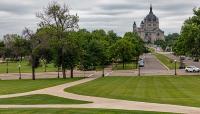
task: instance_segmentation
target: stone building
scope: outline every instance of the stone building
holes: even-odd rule
[[[140,27],[137,27],[136,22],[134,22],[133,27],[133,32],[139,33],[138,34],[145,42],[149,42],[154,43],[154,41],[159,40],[164,40],[164,31],[162,31],[159,27],[159,18],[154,15],[152,5],[150,7],[150,11],[148,15],[145,17],[143,21],[141,21]]]

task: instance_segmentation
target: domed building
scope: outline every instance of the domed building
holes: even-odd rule
[[[154,41],[159,40],[164,40],[164,31],[162,31],[159,27],[159,19],[155,14],[154,16],[152,5],[150,7],[150,11],[148,15],[145,17],[143,21],[141,21],[140,26],[141,27],[137,27],[136,21],[135,23],[134,21],[133,28],[133,32],[139,33],[138,34],[145,42],[149,42],[154,43]]]

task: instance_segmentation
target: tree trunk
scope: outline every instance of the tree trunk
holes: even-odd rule
[[[35,58],[32,54],[32,80],[35,80]]]
[[[63,68],[62,67],[63,79],[64,79],[68,78],[66,76],[66,70],[67,69]]]
[[[44,64],[45,64],[45,73],[46,71],[46,66],[47,68],[46,62],[46,60]]]
[[[139,56],[137,56],[136,59],[136,70],[138,68]]]
[[[71,78],[73,78],[73,72],[74,68],[72,66],[71,68]]]
[[[60,68],[59,66],[57,70],[58,74],[58,80],[60,77]]]
[[[105,77],[105,69],[103,65],[103,68],[102,77]]]
[[[123,53],[123,71],[125,68],[125,58]]]

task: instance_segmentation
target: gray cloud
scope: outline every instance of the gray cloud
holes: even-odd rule
[[[131,31],[133,21],[135,21],[139,24],[148,13],[149,9],[150,2],[146,0],[58,0],[61,4],[65,3],[71,7],[71,13],[78,13],[80,20],[80,24],[79,22],[81,28],[86,28],[89,30],[99,29],[112,30],[116,31],[119,35],[123,35],[126,31]],[[42,10],[46,6],[47,6],[50,0],[0,0],[0,38],[5,34],[10,33],[16,33],[20,34],[24,27],[28,27],[34,30],[37,28],[37,24],[40,20],[35,17],[35,13]],[[160,21],[160,26],[166,33],[179,32],[181,27],[184,20],[193,15],[192,9],[195,7],[200,7],[200,3],[199,0],[192,0],[188,1],[180,0],[151,0],[153,7],[154,13],[159,17]]]

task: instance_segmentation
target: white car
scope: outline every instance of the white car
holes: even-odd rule
[[[189,66],[185,68],[185,71],[188,72],[200,72],[200,69],[194,66]]]
[[[138,62],[139,66],[140,67],[144,67],[144,60],[142,59]]]

